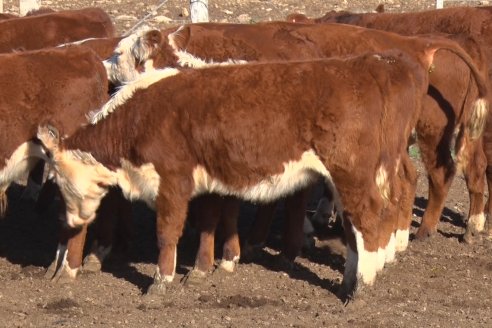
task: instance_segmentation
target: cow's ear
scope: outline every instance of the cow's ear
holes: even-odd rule
[[[155,47],[159,46],[161,44],[162,40],[162,36],[159,30],[151,30],[147,32],[144,37],[146,41],[150,46]]]
[[[44,125],[38,127],[37,138],[43,143],[44,147],[51,151],[52,151],[57,148],[58,148],[60,140],[60,134],[58,130],[58,129],[51,125]]]

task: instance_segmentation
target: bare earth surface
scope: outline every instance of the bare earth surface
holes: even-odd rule
[[[344,245],[337,239],[317,239],[315,248],[297,259],[293,270],[279,270],[275,258],[281,221],[276,226],[265,252],[249,263],[241,263],[233,275],[216,270],[202,286],[184,286],[179,282],[192,266],[197,244],[196,235],[186,234],[181,241],[178,256],[178,274],[166,297],[149,297],[144,295],[151,283],[157,257],[153,213],[140,204],[135,204],[134,241],[128,254],[112,256],[99,274],[82,273],[74,284],[58,285],[43,278],[45,270],[55,256],[58,228],[53,208],[42,214],[37,214],[32,203],[19,200],[21,187],[11,188],[9,213],[6,219],[0,222],[0,327],[350,327],[492,327],[492,241],[484,238],[471,246],[461,242],[469,202],[462,175],[455,179],[436,237],[426,242],[411,242],[407,251],[397,255],[397,261],[383,270],[373,287],[364,289],[358,299],[346,306],[336,297],[336,291],[341,281],[344,263]],[[311,16],[320,16],[330,9],[372,10],[380,3],[376,1],[317,0],[309,1],[226,0],[220,1],[210,0],[210,16],[213,21],[246,22],[281,19],[291,12],[303,12]],[[125,32],[161,2],[148,0],[136,1],[123,0],[109,1],[68,1],[55,0],[43,2],[56,10],[100,6],[112,15],[120,33]],[[171,0],[154,13],[149,23],[155,26],[166,26],[187,21],[188,1]],[[427,184],[421,163],[415,161],[420,172],[413,230],[419,224],[426,201]],[[433,8],[434,1],[386,1],[386,11],[409,11]],[[251,221],[253,213],[250,206],[245,206],[240,223],[243,234]],[[17,12],[12,1],[4,1],[4,11]],[[471,5],[488,4],[479,1],[467,3]]]

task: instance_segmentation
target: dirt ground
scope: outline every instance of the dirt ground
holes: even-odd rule
[[[55,256],[58,229],[54,206],[42,214],[36,212],[32,203],[19,199],[22,189],[15,186],[9,190],[10,207],[7,218],[0,222],[0,327],[298,327],[492,327],[492,241],[483,239],[470,246],[461,242],[468,205],[468,199],[464,180],[460,174],[455,180],[435,237],[425,242],[411,241],[407,251],[397,255],[397,261],[384,269],[373,287],[365,288],[358,299],[346,306],[335,296],[341,281],[344,263],[344,247],[338,239],[317,240],[315,248],[297,259],[293,270],[278,270],[275,264],[281,220],[275,225],[267,249],[250,263],[240,263],[234,274],[215,271],[203,285],[193,287],[181,285],[180,280],[192,266],[197,244],[196,235],[188,234],[182,238],[179,249],[177,276],[167,296],[159,298],[144,295],[151,283],[157,257],[154,224],[154,213],[141,204],[134,205],[134,241],[128,254],[112,256],[98,274],[81,273],[73,284],[58,285],[42,278],[46,269]],[[210,16],[212,21],[247,22],[281,19],[291,12],[301,12],[318,17],[330,9],[373,10],[380,1],[315,0],[309,1],[228,0],[224,1],[210,0]],[[108,11],[114,19],[120,33],[124,33],[140,19],[154,10],[160,1],[141,0],[91,1],[86,0],[70,1],[43,1],[49,8],[64,9],[98,6]],[[170,0],[153,14],[148,23],[155,26],[179,24],[188,20],[188,1]],[[414,212],[413,233],[419,224],[426,202],[427,183],[421,164],[415,160],[420,174]],[[409,11],[433,8],[434,1],[385,1],[386,11]],[[242,234],[247,230],[253,215],[251,206],[245,205],[240,224]],[[4,11],[17,12],[13,1],[4,1]],[[487,1],[469,1],[469,5],[487,5]]]

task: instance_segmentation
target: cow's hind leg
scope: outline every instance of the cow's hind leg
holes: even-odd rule
[[[255,257],[259,249],[263,248],[268,236],[272,222],[273,222],[275,211],[277,206],[277,202],[273,202],[269,203],[265,203],[258,205],[254,221],[249,231],[249,234],[246,240],[243,244],[242,249],[243,258],[250,260]]]
[[[401,192],[398,204],[398,223],[395,235],[395,249],[398,253],[404,251],[408,247],[409,237],[409,232],[413,216],[412,213],[416,190],[417,177],[417,173],[415,168],[407,154],[403,154],[401,158],[401,165],[398,171],[398,177],[401,182]]]
[[[223,253],[219,268],[227,272],[233,272],[237,263],[239,262],[240,256],[240,243],[237,229],[237,225],[240,209],[240,205],[241,203],[239,199],[231,197],[225,197],[223,205],[221,219],[223,234],[224,236]]]
[[[222,208],[224,202],[222,196],[215,194],[206,194],[198,197],[191,202],[189,209],[189,219],[193,221],[200,234],[200,242],[193,269],[188,272],[183,281],[186,284],[198,284],[202,282],[207,274],[209,272],[213,269],[214,261],[214,249],[215,231],[220,218]]]
[[[484,178],[487,164],[485,154],[484,155],[481,139],[478,140],[470,144],[462,151],[466,151],[470,154],[463,168],[470,197],[470,205],[466,231],[463,238],[465,242],[472,243],[477,234],[483,231],[485,223],[484,204],[483,200],[485,184]]]
[[[435,143],[429,142],[427,143],[419,142],[420,149],[422,154],[422,159],[426,167],[428,174],[429,184],[428,199],[428,203],[423,216],[421,224],[415,236],[418,240],[422,240],[436,233],[438,222],[439,222],[446,198],[456,171],[454,163],[449,150],[449,142],[441,142],[439,147],[434,147]]]

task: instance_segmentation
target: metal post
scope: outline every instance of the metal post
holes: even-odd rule
[[[444,0],[436,0],[436,9],[442,9],[444,5]]]
[[[190,14],[192,23],[203,22],[207,22],[209,21],[208,8],[208,0],[190,0]]]
[[[39,9],[41,6],[41,0],[19,0],[19,7],[20,15],[23,16],[29,12],[30,11]]]

